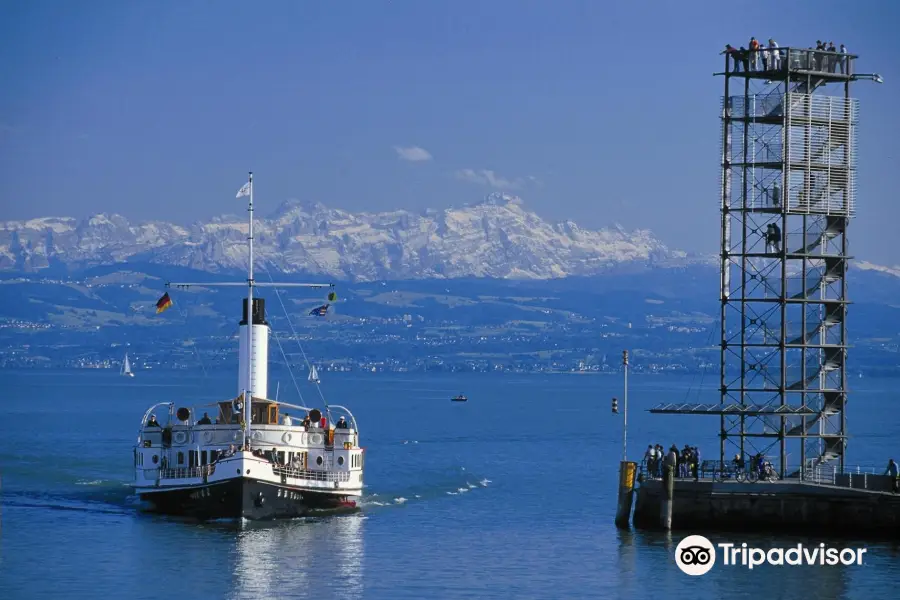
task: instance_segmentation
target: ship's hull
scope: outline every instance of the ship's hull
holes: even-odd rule
[[[322,512],[339,512],[355,510],[357,505],[352,497],[324,492],[306,490],[245,477],[236,477],[227,480],[194,485],[177,489],[139,492],[139,497],[146,503],[148,511],[170,515],[190,517],[202,520],[243,518],[253,520],[289,519]]]

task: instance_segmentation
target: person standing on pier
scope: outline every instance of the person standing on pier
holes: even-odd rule
[[[665,467],[672,467],[673,471],[673,476],[677,474],[678,456],[676,446],[672,445],[669,452],[665,458]]]
[[[656,450],[652,444],[649,445],[644,457],[646,466],[646,471],[652,478],[655,474],[656,470]]]
[[[896,493],[900,492],[900,471],[896,462],[891,458],[888,463],[887,468],[884,474],[891,477],[892,488],[892,492]]]
[[[690,470],[692,462],[691,448],[686,444],[680,453],[679,470],[680,477],[687,478],[690,474]]]
[[[655,464],[656,470],[656,476],[661,479],[663,475],[663,468],[666,454],[664,449],[661,444],[657,444],[655,448],[656,450],[656,460]]]

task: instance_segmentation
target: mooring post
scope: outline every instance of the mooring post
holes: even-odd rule
[[[637,464],[632,461],[626,461],[622,460],[620,464],[617,506],[615,521],[615,525],[620,528],[628,528],[630,523],[630,517],[634,494],[633,494]]]
[[[662,496],[660,520],[661,527],[665,530],[671,530],[672,522],[674,487],[674,465],[665,465],[663,480],[663,492]]]

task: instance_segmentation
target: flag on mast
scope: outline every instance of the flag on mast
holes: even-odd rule
[[[167,292],[156,302],[156,310],[157,314],[161,313],[171,307],[173,303]]]
[[[249,181],[243,185],[238,192],[235,198],[239,198],[250,195],[250,183]]]
[[[309,312],[309,316],[325,316],[327,313],[329,307],[329,303],[324,305],[320,306],[313,309]]]

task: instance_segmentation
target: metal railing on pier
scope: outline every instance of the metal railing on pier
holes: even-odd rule
[[[885,468],[856,466],[842,470],[836,466],[825,464],[801,470],[799,466],[785,469],[787,473],[797,474],[782,479],[786,482],[814,484],[882,492],[892,492],[899,488],[897,479],[885,474]],[[758,475],[751,476],[748,460],[743,469],[737,468],[733,461],[701,460],[695,470],[693,465],[686,465],[688,470],[676,469],[676,479],[714,481],[749,481],[766,480],[766,478]],[[662,470],[656,465],[649,469],[645,458],[638,466],[638,481],[661,478]],[[776,474],[780,472],[774,464]],[[774,480],[782,480],[776,476]]]

